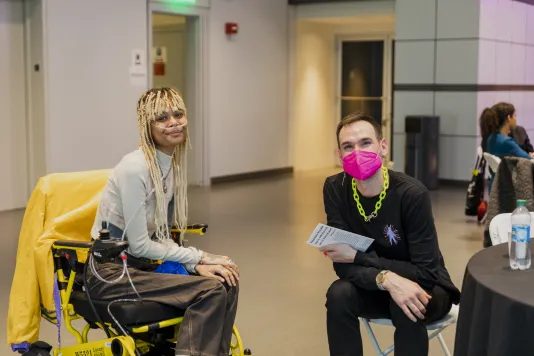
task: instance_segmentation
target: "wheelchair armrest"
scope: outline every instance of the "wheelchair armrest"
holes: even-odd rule
[[[186,228],[186,232],[192,234],[197,234],[201,235],[205,234],[208,227],[208,225],[206,224],[191,224],[193,225],[188,225]],[[172,227],[171,230],[172,233],[177,233],[181,232],[175,227]]]
[[[124,251],[128,248],[128,242],[115,239],[106,239],[104,240],[98,239],[90,242],[68,241],[57,241],[53,244],[53,248],[57,250],[60,255],[70,256],[71,251],[81,251],[88,252],[90,249],[98,262],[107,262],[115,260]]]
[[[58,241],[53,242],[52,249],[54,256],[54,267],[55,271],[62,270],[63,272],[63,278],[70,275],[72,270],[77,270],[78,263],[83,266],[85,262],[86,257],[82,257],[81,262],[78,258],[77,252],[88,253],[94,243],[93,241]]]
[[[85,242],[79,241],[58,241],[54,242],[53,247],[57,249],[71,249],[69,250],[75,249],[88,250],[93,246],[94,242],[94,241]]]
[[[201,235],[205,234],[208,227],[208,225],[206,224],[194,224],[187,226],[186,232],[195,234],[199,234]]]

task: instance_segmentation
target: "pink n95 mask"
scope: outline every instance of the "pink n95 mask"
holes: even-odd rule
[[[354,178],[361,181],[366,180],[373,176],[382,166],[382,161],[378,154],[373,152],[363,151],[359,150],[355,150],[343,158],[343,168],[345,172]]]

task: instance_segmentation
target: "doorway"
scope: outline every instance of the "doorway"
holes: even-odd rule
[[[152,84],[153,87],[174,87],[184,96],[184,100],[186,100],[184,92],[186,85],[186,80],[185,76],[186,72],[187,35],[186,28],[187,17],[180,15],[173,15],[154,13],[152,15],[152,38],[151,59],[152,73],[153,77]]]
[[[27,88],[26,84],[25,49],[25,20],[24,3],[20,1],[0,1],[0,48],[3,48],[0,52],[0,124],[2,128],[0,132],[0,164],[3,168],[2,177],[0,177],[0,211],[12,210],[22,208],[26,205],[29,195],[28,186],[28,138],[26,134],[27,127],[26,92]]]
[[[379,38],[338,38],[338,87],[337,98],[338,113],[335,124],[344,117],[353,112],[360,111],[369,114],[382,125],[383,134],[391,146],[392,108],[393,87],[392,83],[393,73],[393,40],[389,37],[381,37]],[[386,162],[390,162],[392,157],[390,148]]]
[[[187,168],[189,185],[209,185],[205,144],[204,115],[204,100],[202,80],[201,19],[199,15],[181,13],[179,8],[175,9],[164,8],[160,9],[153,7],[150,13],[149,24],[150,33],[149,40],[149,84],[151,88],[164,87],[171,87],[176,89],[182,96],[186,105],[190,143],[189,147]]]

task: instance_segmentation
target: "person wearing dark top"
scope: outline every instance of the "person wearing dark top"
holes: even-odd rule
[[[512,137],[523,150],[530,154],[534,153],[534,148],[531,143],[528,135],[526,131],[522,126],[517,125],[513,128],[511,128],[509,136]]]
[[[365,253],[355,251],[350,245],[338,244],[321,247],[322,251],[333,261],[334,268],[339,279],[332,284],[327,293],[327,332],[331,356],[362,356],[363,350],[358,317],[391,319],[396,329],[394,335],[395,355],[402,356],[428,355],[428,337],[425,324],[442,318],[449,312],[453,304],[459,304],[460,293],[453,283],[446,269],[439,247],[429,193],[419,181],[402,173],[388,170],[382,163],[388,149],[379,124],[367,114],[354,113],[341,120],[337,128],[337,136],[340,158],[343,162],[344,172],[327,178],[323,187],[324,204],[328,225],[333,227],[373,238],[374,242]]]

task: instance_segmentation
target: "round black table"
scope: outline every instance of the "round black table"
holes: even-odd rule
[[[523,271],[513,270],[509,267],[508,244],[505,243],[482,250],[473,256],[468,263],[465,273],[460,304],[460,310],[457,324],[454,356],[497,356],[534,355],[534,265],[528,270]]]

